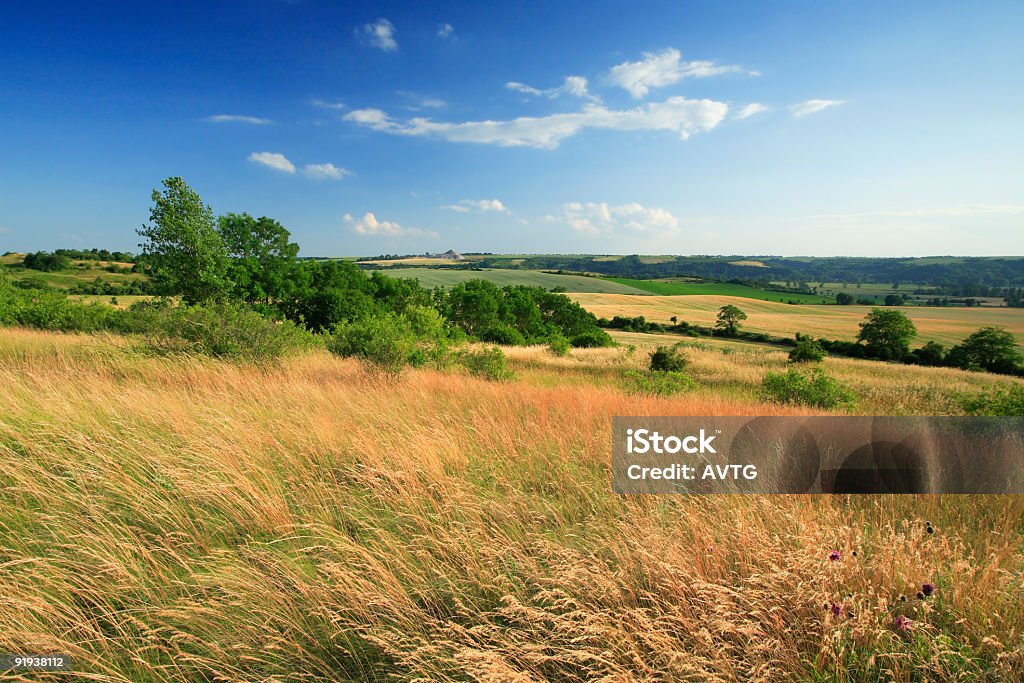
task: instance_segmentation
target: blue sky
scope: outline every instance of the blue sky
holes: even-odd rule
[[[274,216],[290,229],[305,255],[352,255],[433,251],[829,255],[1024,254],[1024,40],[1024,3],[942,3],[519,2],[504,8],[487,3],[378,3],[258,0],[201,3],[18,3],[5,6],[0,39],[0,251],[92,246],[136,250],[135,229],[148,219],[149,194],[165,176],[182,175],[215,210]]]

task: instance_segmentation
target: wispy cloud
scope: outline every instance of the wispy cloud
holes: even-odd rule
[[[337,111],[345,110],[347,107],[343,102],[331,102],[318,99],[314,99],[309,102],[313,106],[322,109]]]
[[[349,225],[351,230],[357,234],[368,236],[413,237],[426,236],[434,238],[440,237],[436,232],[423,230],[416,228],[404,228],[396,222],[378,220],[374,213],[367,211],[361,219],[357,219],[346,213],[343,218],[345,223]]]
[[[790,113],[797,118],[801,118],[814,113],[822,111],[828,108],[844,104],[845,100],[812,99],[806,101],[794,104],[789,107]]]
[[[505,146],[521,146],[550,149],[557,147],[561,141],[587,128],[625,131],[648,130],[674,131],[684,140],[694,133],[711,130],[724,119],[728,111],[727,103],[705,99],[701,100],[673,97],[659,103],[651,103],[627,110],[611,110],[599,105],[586,105],[583,110],[573,113],[562,113],[539,117],[523,117],[502,121],[486,120],[454,123],[434,121],[419,117],[404,121],[395,120],[382,110],[372,108],[355,110],[345,115],[344,120],[378,131],[396,135],[436,137],[454,142],[467,142]]]
[[[488,212],[511,213],[509,209],[498,199],[484,199],[478,200],[464,199],[455,204],[444,205],[439,208],[462,213],[467,213],[473,210],[483,213]]]
[[[588,82],[586,78],[581,76],[567,76],[561,86],[544,89],[540,89],[518,82],[509,82],[505,84],[505,88],[515,91],[536,96],[543,96],[551,98],[555,98],[563,94],[598,102],[599,98],[588,91]]]
[[[750,103],[740,108],[733,117],[734,119],[741,120],[746,119],[761,113],[769,111],[769,107],[760,103]]]
[[[454,37],[454,27],[449,23],[443,23],[438,26],[437,36],[443,39],[446,39]]]
[[[730,73],[745,73],[755,77],[759,72],[749,71],[735,65],[720,65],[710,61],[681,61],[681,53],[676,48],[668,48],[657,53],[644,53],[642,60],[634,62],[625,62],[612,67],[606,78],[609,83],[627,90],[633,97],[638,99],[646,96],[650,89],[671,85],[685,78],[701,78]]]
[[[545,216],[546,221],[564,223],[580,234],[593,236],[603,234],[621,233],[627,231],[634,234],[663,235],[678,232],[679,220],[664,208],[648,207],[635,203],[611,206],[607,203],[579,202],[572,202],[562,205],[560,214]]]
[[[322,164],[308,164],[304,166],[303,173],[308,177],[319,180],[341,180],[348,175],[353,175],[352,172],[344,168],[338,167],[330,163],[324,163]]]
[[[982,215],[996,216],[1001,215],[1011,216],[1024,214],[1024,204],[973,204],[969,205],[938,207],[919,209],[908,209],[886,210],[837,214],[818,214],[800,217],[800,220],[856,220],[870,218],[923,218],[962,217]]]
[[[404,107],[411,111],[419,111],[423,109],[441,109],[447,107],[448,103],[444,100],[437,97],[425,96],[411,91],[401,90],[396,93],[412,101],[412,103]]]
[[[255,125],[266,125],[273,122],[269,119],[251,116],[224,114],[209,116],[204,120],[214,123],[243,123]]]
[[[397,51],[398,44],[395,38],[396,29],[392,23],[386,18],[381,18],[373,22],[365,24],[357,30],[357,34],[370,45],[389,52]]]
[[[283,154],[268,152],[254,152],[249,155],[248,160],[265,166],[275,170],[291,174],[295,173],[296,169],[293,163],[286,158]]]

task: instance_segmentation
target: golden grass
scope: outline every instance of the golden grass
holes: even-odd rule
[[[513,356],[521,381],[499,384],[422,370],[388,382],[318,351],[271,370],[199,359],[139,357],[124,340],[2,329],[0,352],[0,651],[66,652],[74,656],[82,678],[106,681],[288,680],[525,681],[935,680],[974,679],[989,670],[997,681],[1020,679],[1024,645],[1021,537],[1024,500],[1013,497],[623,497],[610,493],[610,416],[618,414],[783,414],[807,412],[704,393],[665,400],[631,396],[610,385],[541,386],[545,372],[583,373],[638,362],[616,350],[584,350],[562,360],[530,348]],[[734,355],[695,349],[695,373],[723,372]],[[937,584],[935,597],[922,601],[912,597],[925,580]],[[896,612],[912,618],[909,630],[892,629]],[[833,600],[844,606],[838,618],[822,607]],[[925,534],[925,519],[935,522],[938,534]],[[827,560],[833,547],[842,551],[842,562]]]
[[[782,336],[793,336],[797,331],[821,337],[852,340],[856,338],[860,324],[872,306],[796,305],[725,296],[700,295],[684,296],[633,296],[599,293],[573,293],[571,297],[598,317],[631,316],[644,315],[649,321],[667,323],[672,316],[693,324],[714,325],[719,308],[728,304],[736,305],[749,315],[742,329]],[[1002,308],[959,308],[901,307],[919,329],[914,345],[921,345],[930,340],[949,345],[957,343],[980,327],[996,325],[1004,327],[1016,336],[1019,344],[1024,345],[1024,309]]]

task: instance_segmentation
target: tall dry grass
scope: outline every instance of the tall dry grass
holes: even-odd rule
[[[300,681],[304,680],[531,681],[931,680],[1020,679],[1022,670],[1024,501],[1013,497],[621,497],[609,491],[610,416],[617,414],[767,414],[802,412],[702,393],[674,399],[636,398],[610,385],[544,386],[551,370],[519,359],[520,382],[499,384],[420,370],[391,382],[365,374],[357,364],[315,353],[270,370],[197,359],[141,357],[114,340],[3,330],[0,344],[0,651],[69,652],[85,681]],[[589,351],[593,358],[552,361],[596,368],[621,361]],[[924,581],[938,587],[927,600],[914,597]],[[893,626],[897,614],[911,619],[903,629]]]

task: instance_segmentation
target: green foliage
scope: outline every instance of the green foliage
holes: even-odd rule
[[[658,372],[679,372],[685,369],[688,361],[684,354],[676,348],[663,346],[658,348],[650,354],[650,370]]]
[[[455,355],[457,363],[467,369],[471,375],[492,381],[512,381],[515,377],[515,373],[508,367],[504,353],[498,347],[488,347],[481,349],[470,349],[461,351]]]
[[[44,272],[53,272],[67,270],[71,267],[71,259],[65,255],[41,251],[26,254],[22,262],[23,267]]]
[[[115,309],[99,304],[85,305],[68,299],[63,292],[50,289],[27,289],[15,287],[4,278],[0,278],[0,325],[15,325],[47,330],[67,332],[92,332],[110,329],[117,326],[120,313]]]
[[[945,347],[940,343],[933,341],[929,341],[924,346],[914,350],[906,359],[918,364],[928,366],[941,366],[946,364],[947,353]]]
[[[767,373],[762,382],[762,394],[765,399],[778,403],[804,405],[826,409],[853,405],[855,398],[854,393],[835,379],[825,373],[823,369],[816,366],[807,371],[801,371],[793,367],[784,373]]]
[[[549,352],[558,357],[567,357],[571,348],[571,345],[568,339],[560,335],[554,335],[548,343],[548,348]]]
[[[421,367],[428,364],[443,365],[447,362],[447,337],[443,320],[435,310],[424,307],[412,307],[402,314],[386,311],[377,311],[352,321],[339,323],[333,329],[328,342],[328,347],[332,352],[345,357],[357,357],[369,364],[372,368],[387,374],[398,375],[405,366]]]
[[[854,300],[853,296],[844,292],[841,292],[836,295],[836,303],[840,305],[849,305],[853,304]]]
[[[1006,374],[1021,374],[1024,359],[1018,350],[1016,340],[1011,333],[1000,327],[984,327],[973,333],[949,351],[946,360],[946,364],[965,369],[982,370]]]
[[[608,333],[603,330],[596,328],[573,336],[571,340],[571,346],[578,348],[602,348],[614,346],[615,342]]]
[[[261,303],[270,304],[286,300],[293,292],[296,282],[298,245],[289,241],[290,233],[279,222],[267,217],[254,218],[246,213],[239,214],[229,213],[218,219],[218,230],[229,256],[228,277],[232,284],[232,296],[249,304]]]
[[[223,240],[217,230],[211,209],[203,203],[198,194],[178,176],[163,180],[164,191],[154,190],[152,194],[153,205],[150,212],[150,223],[139,229],[138,234],[144,239],[142,261],[162,294],[180,294],[187,304],[225,298],[230,288],[228,277],[228,254]]]
[[[627,391],[634,393],[664,396],[676,395],[696,388],[697,384],[693,379],[681,372],[673,371],[657,371],[645,372],[634,370],[628,370],[623,374],[624,385]]]
[[[827,353],[818,341],[812,339],[808,336],[798,333],[796,337],[797,340],[796,345],[789,353],[789,361],[794,363],[813,362],[819,362],[823,360]]]
[[[987,416],[1024,416],[1024,385],[1016,384],[1012,385],[998,385],[972,395],[961,395],[959,399],[962,407],[968,414]]]
[[[124,316],[124,327],[141,335],[149,347],[159,352],[196,353],[229,360],[261,363],[275,360],[291,352],[312,346],[313,340],[310,334],[288,321],[273,321],[239,303],[218,302],[205,305],[171,305],[135,304]]]
[[[900,310],[889,310],[877,308],[871,311],[860,325],[860,331],[858,335],[858,341],[863,342],[871,355],[886,360],[900,360],[909,352],[909,343],[917,334],[916,328],[912,321]]]
[[[737,307],[730,304],[720,308],[715,325],[715,328],[719,330],[726,336],[735,336],[739,329],[741,321],[747,320],[747,314]]]

